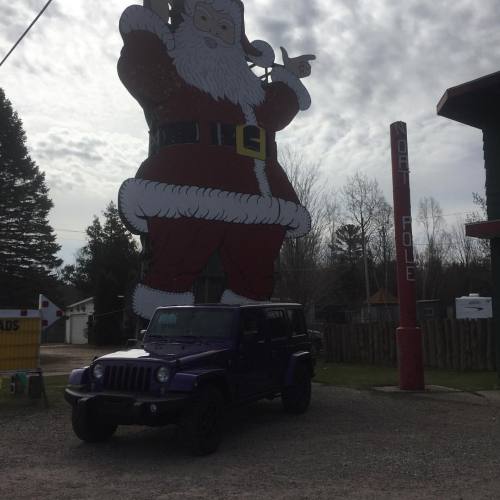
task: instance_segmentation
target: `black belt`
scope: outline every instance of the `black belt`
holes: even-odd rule
[[[258,159],[264,160],[270,155],[274,148],[274,140],[270,140],[265,130],[257,126],[249,125],[240,125],[226,124],[218,122],[212,122],[210,125],[210,138],[213,145],[232,147],[236,148],[238,154]],[[194,122],[178,122],[163,124],[150,132],[150,150],[151,154],[157,153],[161,148],[181,144],[195,144],[200,143],[200,128],[198,123]]]

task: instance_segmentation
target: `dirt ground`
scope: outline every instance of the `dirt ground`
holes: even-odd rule
[[[260,499],[264,498],[317,499],[347,498],[366,499],[496,499],[500,497],[500,407],[488,404],[488,400],[471,395],[454,395],[454,399],[428,398],[407,394],[392,394],[336,388],[314,384],[313,402],[309,412],[301,416],[290,416],[283,412],[279,401],[263,402],[229,413],[225,439],[216,455],[200,458],[191,457],[185,450],[174,428],[121,427],[108,443],[97,445],[84,445],[73,435],[70,422],[70,409],[59,395],[47,411],[39,407],[0,407],[0,499],[35,499]],[[53,348],[43,351],[45,367],[58,373],[90,361],[95,352]],[[64,363],[52,359],[57,352],[64,353]]]
[[[51,375],[69,374],[73,369],[88,366],[95,356],[100,356],[118,350],[116,347],[101,347],[97,348],[92,346],[83,346],[60,344],[49,345],[41,345],[40,358],[41,366],[45,375]]]

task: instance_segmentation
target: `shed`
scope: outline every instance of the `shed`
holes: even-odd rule
[[[363,316],[365,320],[372,321],[383,322],[388,321],[393,322],[399,320],[399,303],[398,298],[391,294],[388,290],[381,288],[374,294],[370,298],[368,302],[369,305],[365,304],[363,308]]]
[[[94,315],[94,298],[91,297],[67,306],[65,314],[67,319],[66,324],[66,344],[88,344],[88,335],[89,319]]]

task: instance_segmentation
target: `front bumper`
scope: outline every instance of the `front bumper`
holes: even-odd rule
[[[163,425],[176,422],[179,414],[191,399],[190,394],[183,393],[171,394],[161,398],[148,395],[142,395],[114,392],[85,392],[84,390],[67,387],[65,391],[65,399],[71,405],[83,411],[90,411],[102,419],[111,420],[115,423],[125,425],[135,424],[144,425]]]

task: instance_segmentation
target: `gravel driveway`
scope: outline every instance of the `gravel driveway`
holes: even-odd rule
[[[0,499],[116,499],[321,498],[394,498],[415,499],[428,498],[500,498],[500,408],[492,406],[421,398],[404,394],[384,394],[314,385],[312,408],[305,416],[294,417],[284,414],[279,401],[259,403],[231,413],[225,440],[216,455],[200,458],[190,457],[179,442],[174,428],[158,429],[121,427],[108,444],[84,445],[72,435],[69,408],[62,402],[54,402],[49,410],[3,409],[0,414]]]
[[[45,374],[69,374],[72,369],[86,366],[92,361],[95,356],[100,356],[118,350],[118,347],[97,347],[86,345],[50,344],[40,346],[40,360],[41,366]]]

